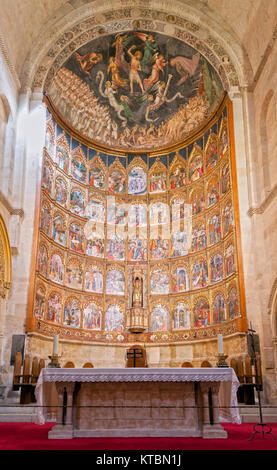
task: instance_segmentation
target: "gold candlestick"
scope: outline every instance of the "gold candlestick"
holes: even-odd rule
[[[59,368],[61,367],[59,363],[59,359],[61,356],[62,355],[55,354],[47,356],[51,359],[51,361],[48,365],[47,367],[50,368]]]
[[[227,363],[226,364],[226,359],[228,356],[223,353],[219,353],[217,356],[218,358],[217,367],[229,367]]]

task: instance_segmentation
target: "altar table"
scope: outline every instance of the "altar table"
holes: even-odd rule
[[[239,382],[232,368],[139,368],[113,369],[105,368],[83,369],[43,368],[36,386],[37,411],[36,422],[42,425],[49,417],[49,409],[54,410],[56,423],[48,434],[48,438],[99,437],[123,437],[186,436],[209,438],[226,438],[227,434],[220,422],[225,421],[241,423],[237,400],[237,390]]]

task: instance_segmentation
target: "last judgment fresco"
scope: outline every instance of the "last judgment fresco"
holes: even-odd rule
[[[133,31],[114,35],[108,35],[93,40],[72,54],[59,71],[54,80],[49,95],[56,109],[71,126],[86,137],[100,144],[116,148],[136,150],[160,148],[182,140],[201,125],[212,114],[223,94],[223,88],[217,72],[201,54],[190,46],[179,40],[159,33]]]

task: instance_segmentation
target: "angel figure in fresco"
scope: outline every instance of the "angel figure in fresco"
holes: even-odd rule
[[[150,62],[155,52],[157,51],[158,47],[157,43],[156,43],[152,34],[148,34],[137,32],[134,33],[138,37],[143,41],[144,45],[144,50],[143,57],[141,61],[141,65],[143,68],[147,66]]]
[[[193,76],[198,66],[200,57],[200,53],[196,53],[191,59],[181,56],[172,57],[169,62],[171,67],[175,67],[177,72],[180,77],[179,81],[177,82],[177,86],[179,86],[185,82],[189,76]]]
[[[78,52],[75,53],[76,59],[79,63],[82,70],[85,74],[90,75],[90,70],[91,72],[92,67],[103,60],[103,57],[101,53],[95,53],[95,52],[81,56]]]
[[[109,65],[107,69],[107,74],[111,73],[112,79],[112,85],[114,89],[120,88],[124,88],[126,85],[127,84],[127,80],[123,78],[120,77],[117,63],[116,62],[116,58],[112,56],[109,59]]]
[[[169,63],[165,61],[163,54],[158,53],[156,52],[150,62],[155,64],[152,66],[152,70],[151,75],[147,78],[144,79],[144,85],[147,89],[148,88],[152,87],[159,79],[159,74],[160,72],[164,73],[164,67]]]
[[[123,104],[118,103],[115,97],[116,92],[113,90],[112,85],[110,81],[106,81],[105,86],[105,90],[102,89],[104,79],[104,75],[102,71],[99,71],[97,74],[96,81],[100,81],[99,86],[99,91],[102,97],[106,98],[109,100],[110,106],[114,109],[117,114],[118,118],[123,121],[127,122],[126,116],[122,116],[122,114],[125,110],[125,108]]]
[[[135,51],[134,54],[131,52],[137,46],[133,45],[128,49],[128,55],[130,56],[131,60],[130,70],[129,74],[130,84],[130,91],[133,95],[134,83],[137,83],[140,87],[142,91],[144,94],[144,90],[142,82],[138,72],[142,70],[141,67],[141,63],[140,63],[142,56],[142,52],[138,50]]]
[[[115,39],[115,42],[111,45],[116,48],[115,57],[115,61],[118,68],[122,70],[126,73],[128,73],[130,68],[130,64],[126,61],[125,57],[124,46],[125,48],[128,44],[131,38],[126,34],[122,35],[118,34]]]

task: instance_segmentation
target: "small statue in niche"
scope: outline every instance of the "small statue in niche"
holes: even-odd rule
[[[142,279],[138,277],[135,277],[133,281],[133,286],[132,305],[134,307],[142,307],[142,300],[143,296],[142,289]]]

